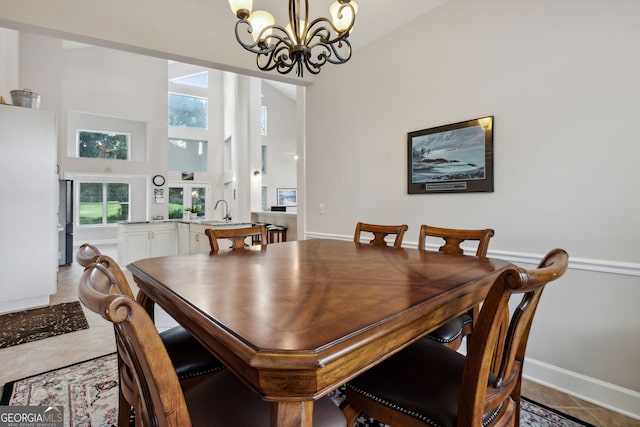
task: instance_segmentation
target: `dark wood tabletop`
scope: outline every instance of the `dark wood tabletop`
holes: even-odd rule
[[[272,426],[311,426],[312,402],[407,345],[483,300],[493,280],[512,264],[505,261],[467,256],[455,256],[414,249],[379,247],[329,239],[314,239],[274,244],[212,255],[203,253],[146,259],[128,265],[141,292],[137,299],[150,310],[158,304],[202,342],[250,386],[267,400],[274,402]]]

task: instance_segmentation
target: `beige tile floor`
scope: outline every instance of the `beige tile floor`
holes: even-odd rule
[[[86,309],[85,314],[90,327],[88,329],[0,350],[0,364],[3,368],[0,372],[0,386],[7,382],[110,353],[115,351],[115,344],[111,325],[97,315]],[[533,400],[554,408],[599,427],[640,427],[640,421],[632,419],[595,405],[528,380],[524,380],[522,393]],[[83,268],[75,263],[67,267],[60,267],[58,274],[58,293],[51,298],[52,304],[77,300],[77,284]],[[102,252],[117,259],[117,250],[115,246],[101,246]],[[169,327],[171,321],[156,313],[156,319],[160,326]]]

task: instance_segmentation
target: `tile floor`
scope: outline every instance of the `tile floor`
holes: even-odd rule
[[[3,368],[0,374],[0,386],[9,381],[18,379],[113,352],[115,348],[112,326],[97,315],[85,309],[89,329],[3,349],[0,349],[0,364]],[[640,427],[640,420],[632,419],[571,396],[527,380],[523,380],[523,395],[543,404],[561,411],[599,427]],[[83,268],[75,263],[70,266],[60,268],[58,274],[58,293],[51,298],[52,304],[77,300],[77,284]],[[102,252],[117,259],[117,247],[113,246],[101,246]],[[158,323],[162,326],[163,319],[161,315],[156,315]],[[163,322],[170,322],[166,318]]]

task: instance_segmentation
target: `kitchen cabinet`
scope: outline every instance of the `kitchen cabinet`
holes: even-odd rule
[[[196,224],[191,224],[189,234],[189,247],[190,253],[201,252],[210,252],[211,248],[210,245],[209,240],[205,232],[205,228],[211,228],[211,226]]]
[[[140,259],[163,256],[178,255],[178,245],[177,228],[175,222],[166,222],[154,223],[150,222],[148,223],[122,223],[118,224],[118,253],[119,263],[124,266],[132,262]]]

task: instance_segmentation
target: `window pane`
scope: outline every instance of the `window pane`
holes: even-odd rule
[[[191,204],[192,208],[197,208],[198,216],[203,216],[205,212],[206,206],[206,189],[203,187],[193,187],[191,193],[192,197]]]
[[[169,187],[169,207],[168,205],[169,212],[169,219],[183,219],[184,211],[183,188],[179,187]]]
[[[125,221],[129,219],[129,184],[112,183],[107,185],[107,224],[116,223],[120,221]]]
[[[79,216],[79,222],[81,225],[94,224],[102,224],[103,220],[103,187],[101,183],[80,183]]]
[[[168,108],[169,126],[187,127],[205,129],[207,128],[208,106],[208,100],[205,98],[201,98],[169,93]]]
[[[92,131],[85,131],[81,130],[77,132],[78,156],[86,158],[101,158],[127,160],[129,159],[129,147],[130,135],[122,133],[112,133]]]
[[[207,172],[207,141],[189,140],[169,139],[168,159],[168,170],[179,172]]]

